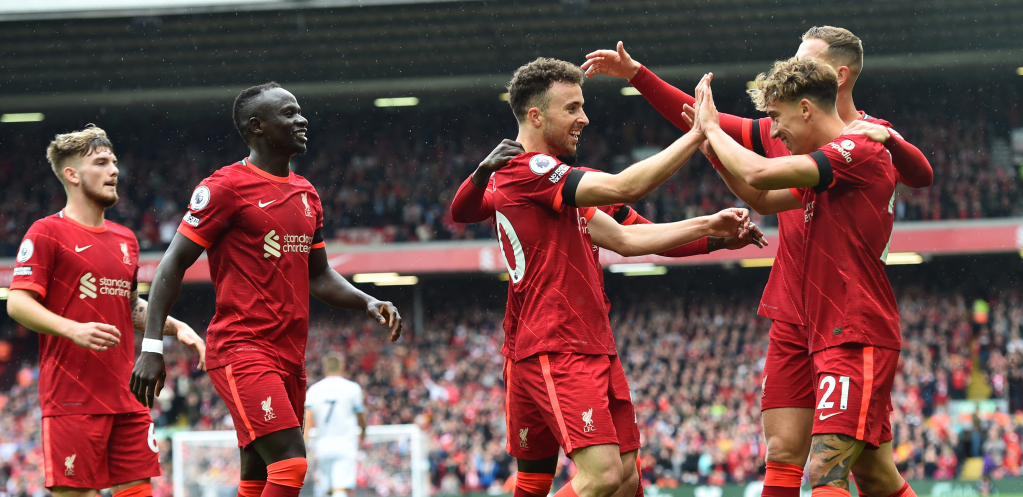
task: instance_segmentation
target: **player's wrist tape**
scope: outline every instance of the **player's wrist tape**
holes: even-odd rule
[[[163,354],[164,345],[162,340],[143,338],[142,345],[142,352],[146,352],[159,354]]]

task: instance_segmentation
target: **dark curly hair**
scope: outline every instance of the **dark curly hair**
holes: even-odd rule
[[[514,114],[519,122],[524,122],[530,108],[535,107],[545,112],[550,100],[548,91],[555,82],[559,82],[582,85],[585,79],[583,71],[577,66],[569,62],[555,59],[541,57],[517,69],[507,87],[509,95],[508,100]]]
[[[238,95],[234,101],[232,113],[233,120],[236,128],[243,138],[247,139],[246,132],[247,124],[249,119],[253,114],[253,109],[251,103],[255,98],[264,92],[273,89],[282,87],[277,83],[272,81],[267,83],[250,87],[244,90]]]

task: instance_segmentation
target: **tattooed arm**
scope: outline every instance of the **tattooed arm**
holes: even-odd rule
[[[819,434],[813,436],[812,440],[809,469],[809,481],[813,488],[824,486],[840,488],[848,490],[848,479],[852,465],[864,450],[865,442],[858,440],[851,436],[838,434]]]
[[[198,368],[201,370],[205,369],[205,346],[203,341],[189,325],[172,317],[168,316],[162,330],[163,336],[176,336],[181,343],[195,349],[199,354],[200,358]],[[148,302],[138,296],[138,292],[134,291],[130,294],[132,322],[135,331],[144,332],[148,313]]]

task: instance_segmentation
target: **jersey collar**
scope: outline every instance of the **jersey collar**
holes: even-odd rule
[[[269,173],[252,165],[247,156],[239,162],[249,168],[258,175],[275,182],[284,183],[289,183],[294,174],[293,172],[289,171],[289,176],[285,178],[280,177]]]
[[[73,224],[74,225],[91,232],[98,233],[102,233],[106,231],[105,222],[103,227],[94,227],[85,225],[76,221],[68,216],[65,215],[64,209],[60,210],[57,215],[61,218]]]

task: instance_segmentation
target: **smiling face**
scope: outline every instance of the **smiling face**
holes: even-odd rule
[[[793,155],[809,153],[815,150],[813,136],[813,128],[810,124],[810,118],[814,109],[808,99],[802,99],[797,102],[785,102],[775,101],[767,105],[766,111],[771,119],[771,137],[780,140]]]
[[[101,147],[82,157],[69,159],[70,162],[77,160],[81,161],[75,165],[69,164],[64,167],[64,173],[67,185],[71,188],[80,188],[83,194],[91,201],[105,208],[113,206],[119,199],[116,189],[119,170],[117,166],[117,158],[109,148]]]
[[[300,107],[294,95],[282,88],[274,88],[264,92],[257,97],[258,123],[249,125],[254,126],[252,130],[257,136],[263,136],[273,148],[287,150],[293,154],[302,154],[306,152],[307,132],[308,120],[302,116]]]
[[[575,154],[582,129],[587,125],[589,121],[583,110],[584,99],[580,85],[560,82],[554,82],[548,92],[548,102],[547,109],[542,111],[536,108],[538,113],[544,140],[552,155]]]

